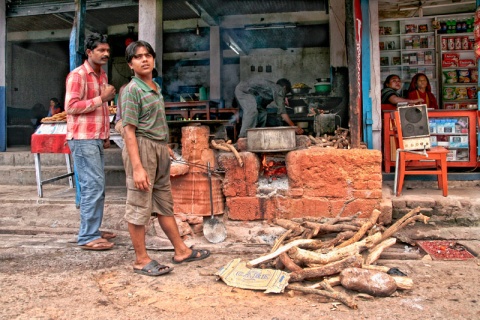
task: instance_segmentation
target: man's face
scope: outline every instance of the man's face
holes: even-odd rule
[[[399,77],[392,77],[389,82],[388,85],[388,87],[393,89],[395,90],[397,90],[401,89],[402,86],[401,81]]]
[[[136,76],[141,77],[145,77],[151,75],[154,67],[154,59],[152,54],[150,54],[146,48],[142,46],[137,48],[134,56],[129,64],[130,68],[132,68]]]
[[[110,54],[110,48],[109,44],[104,43],[100,43],[94,50],[87,49],[87,53],[89,61],[97,65],[104,65],[108,62]]]

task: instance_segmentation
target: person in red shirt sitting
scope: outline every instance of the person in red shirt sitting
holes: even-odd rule
[[[436,99],[432,92],[430,83],[426,75],[422,73],[417,73],[412,79],[408,91],[408,99],[422,99],[428,108],[438,109],[438,104]]]

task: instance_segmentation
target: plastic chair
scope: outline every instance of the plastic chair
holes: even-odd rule
[[[445,197],[448,195],[447,168],[447,160],[448,149],[441,147],[432,147],[432,148],[419,151],[405,150],[399,112],[395,111],[392,125],[396,134],[396,143],[398,147],[397,152],[395,179],[395,188],[394,192],[396,196],[400,196],[404,183],[405,175],[437,175],[438,185]]]

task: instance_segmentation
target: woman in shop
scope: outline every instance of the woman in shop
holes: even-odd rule
[[[50,117],[63,111],[63,109],[58,99],[54,97],[55,98],[51,98],[50,101],[49,109],[47,117]]]
[[[411,98],[406,99],[400,96],[399,91],[402,87],[402,83],[400,78],[397,74],[392,74],[387,77],[384,83],[384,87],[381,92],[381,96],[382,110],[386,109],[395,110],[396,105],[401,102],[405,102],[409,104],[415,104],[424,102],[424,100],[420,98],[410,99]],[[394,105],[390,108],[384,108],[383,105]]]
[[[422,99],[428,108],[438,109],[438,104],[436,99],[432,92],[430,83],[426,75],[422,73],[417,73],[412,79],[408,91],[408,99]]]

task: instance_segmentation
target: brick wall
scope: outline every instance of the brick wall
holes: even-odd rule
[[[274,218],[315,217],[321,217],[350,216],[360,212],[360,217],[368,217],[374,209],[381,209],[382,193],[381,152],[377,150],[355,149],[350,150],[323,148],[311,148],[289,152],[286,156],[286,164],[288,175],[287,190],[269,190],[265,193],[265,188],[262,184],[260,173],[261,167],[259,154],[248,152],[240,152],[245,165],[240,167],[233,154],[227,153],[220,154],[218,159],[220,166],[224,168],[226,173],[223,183],[223,192],[226,199],[226,207],[229,219],[236,220],[270,220]]]

